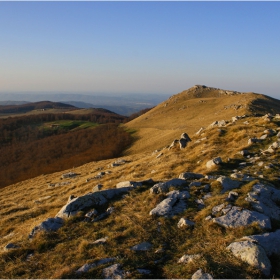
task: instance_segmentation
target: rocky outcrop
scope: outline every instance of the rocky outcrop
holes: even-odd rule
[[[248,263],[248,264],[257,268],[262,271],[262,272],[265,276],[269,276],[270,275],[271,265],[270,261],[267,256],[263,248],[260,246],[256,244],[251,241],[243,241],[239,242],[235,242],[230,244],[227,248],[229,250],[233,253],[233,255]]]
[[[204,175],[198,173],[186,172],[185,173],[181,173],[179,176],[179,179],[183,179],[187,180],[198,179],[204,178]]]
[[[150,189],[150,193],[155,194],[161,193],[165,193],[169,191],[169,189],[171,186],[175,187],[184,185],[185,183],[186,185],[186,181],[182,179],[176,178],[173,179],[165,182],[161,182],[156,184]]]
[[[187,191],[183,191],[181,192],[177,191],[173,191],[169,193],[168,193],[166,198],[153,209],[151,210],[149,214],[152,215],[158,216],[171,217],[176,214],[183,212],[187,207],[185,200],[189,198],[190,196],[189,192]]]
[[[212,219],[213,222],[227,228],[232,228],[249,225],[253,223],[257,223],[261,228],[267,229],[271,229],[271,223],[269,218],[265,215],[255,211],[251,211],[246,209],[243,209],[240,207],[233,206],[230,211],[228,211],[226,215],[216,218]]]
[[[191,279],[213,279],[213,277],[209,274],[202,271],[202,269],[197,270],[192,276]]]
[[[32,229],[31,233],[29,234],[29,238],[33,238],[37,232],[42,231],[55,231],[62,227],[64,222],[62,221],[64,220],[59,217],[55,217],[57,218],[48,218],[48,219],[44,221],[40,224]]]
[[[217,181],[221,183],[222,187],[222,189],[221,193],[225,193],[227,191],[234,189],[239,188],[240,184],[240,182],[236,180],[233,180],[225,176],[222,176],[218,178]]]
[[[278,190],[273,187],[269,186],[260,183],[258,184],[257,184],[252,187],[252,191],[248,193],[246,200],[251,204],[253,209],[268,216],[269,217],[276,220],[280,220],[280,208],[278,204],[280,200],[280,190]]]
[[[105,258],[103,259],[102,259],[98,261],[91,263],[89,263],[85,264],[76,271],[76,274],[85,273],[89,271],[91,269],[95,267],[109,263],[115,261],[115,258]]]
[[[105,190],[102,190],[98,192],[91,193],[78,197],[75,198],[70,201],[64,206],[61,209],[57,214],[56,217],[67,218],[71,216],[75,215],[80,211],[87,208],[91,207],[93,208],[97,206],[103,205],[108,202],[109,199],[111,199],[116,196],[124,194],[128,192],[133,188],[131,187],[126,187],[122,188]]]
[[[115,264],[103,269],[102,271],[102,275],[104,279],[121,279],[125,278],[125,273],[122,269],[120,264]]]
[[[265,233],[261,235],[253,235],[245,237],[245,239],[253,242],[257,242],[265,251],[268,256],[272,256],[273,254],[278,255],[280,255],[280,230],[276,230],[275,232]]]

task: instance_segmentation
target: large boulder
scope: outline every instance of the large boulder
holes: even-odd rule
[[[251,205],[253,209],[268,216],[273,219],[278,220],[280,220],[280,207],[278,206],[280,199],[280,191],[273,187],[259,183],[255,185],[252,188],[251,192],[249,192],[246,199]]]
[[[171,217],[176,214],[178,214],[184,211],[187,207],[185,200],[189,198],[190,196],[188,192],[186,191],[178,192],[180,191],[173,191],[168,194],[167,193],[167,198],[165,199],[160,203],[153,209],[151,210],[149,214],[152,215],[158,216]]]
[[[255,267],[262,271],[262,272],[265,276],[269,276],[270,275],[271,265],[270,261],[267,256],[264,249],[260,246],[256,244],[251,241],[242,241],[240,242],[236,242],[232,243],[227,247],[233,254],[235,256],[246,262],[250,265]]]
[[[233,228],[243,226],[247,226],[253,223],[257,223],[261,228],[267,229],[271,229],[271,223],[269,218],[265,215],[258,212],[240,208],[240,207],[233,206],[230,211],[228,211],[226,215],[216,218],[212,219],[213,222],[227,228]]]
[[[261,235],[254,235],[245,237],[246,240],[250,240],[254,242],[256,242],[262,247],[263,247],[267,255],[270,256],[273,254],[280,255],[280,230],[276,230],[278,231],[267,233],[265,233]]]
[[[29,238],[33,238],[37,232],[42,231],[55,231],[62,227],[63,225],[63,219],[59,218],[61,217],[58,217],[54,218],[48,218],[48,219],[44,221],[40,224],[32,229],[31,233],[29,234]]]
[[[155,194],[161,193],[165,193],[168,192],[170,187],[172,186],[177,187],[175,186],[180,186],[186,183],[185,180],[176,178],[171,180],[170,180],[166,182],[161,182],[156,184],[150,189],[150,193]]]
[[[236,180],[233,180],[225,176],[222,176],[218,178],[217,181],[221,183],[222,187],[222,189],[221,193],[225,193],[227,191],[234,189],[239,188],[240,184],[240,182]]]
[[[90,193],[87,194],[79,197],[74,198],[71,200],[64,206],[61,209],[57,214],[56,217],[67,218],[71,216],[75,215],[80,211],[84,209],[89,207],[93,208],[97,206],[103,205],[108,202],[109,199],[111,199],[116,196],[119,195],[129,192],[132,188],[130,187],[126,187],[122,188],[105,190],[102,190],[98,192]]]

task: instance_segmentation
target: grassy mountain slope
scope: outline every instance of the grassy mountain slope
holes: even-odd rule
[[[76,168],[41,176],[18,183],[3,189],[0,201],[1,208],[0,235],[0,247],[3,248],[6,244],[11,242],[21,247],[1,252],[0,265],[0,278],[102,278],[102,269],[110,265],[108,264],[93,268],[87,273],[80,275],[75,274],[76,270],[86,263],[91,263],[103,258],[114,257],[121,263],[129,278],[190,278],[197,269],[201,268],[216,278],[263,278],[259,271],[234,257],[225,250],[226,246],[246,235],[262,233],[262,230],[255,225],[233,229],[224,229],[205,220],[213,207],[225,201],[227,193],[221,195],[219,184],[213,180],[201,180],[202,184],[210,183],[212,197],[205,201],[205,209],[199,210],[195,201],[204,195],[201,188],[194,187],[190,188],[191,199],[189,199],[186,211],[171,218],[154,218],[149,215],[149,211],[163,199],[164,195],[149,194],[151,185],[145,185],[123,197],[111,200],[106,207],[112,206],[116,210],[107,218],[94,223],[83,222],[85,212],[68,220],[64,226],[55,233],[38,234],[31,243],[26,237],[35,226],[49,217],[53,217],[67,201],[70,195],[80,196],[91,191],[96,184],[102,184],[104,189],[113,189],[118,182],[129,180],[137,181],[152,178],[156,181],[160,181],[178,177],[181,172],[200,172],[205,175],[230,175],[234,168],[255,177],[257,182],[271,182],[279,187],[278,173],[280,155],[279,151],[269,156],[260,156],[260,160],[266,164],[273,162],[276,168],[268,169],[252,166],[242,167],[238,164],[246,160],[237,152],[246,148],[253,156],[276,139],[275,136],[253,146],[248,147],[248,137],[261,137],[264,129],[280,129],[279,119],[268,123],[257,117],[249,117],[223,127],[224,133],[220,134],[215,127],[204,131],[202,136],[189,134],[193,140],[184,150],[176,149],[172,150],[164,149],[155,153],[145,153],[122,157],[127,163],[114,167],[110,166],[116,159],[92,162]],[[248,204],[244,200],[253,183],[243,183],[241,188],[236,190],[240,196],[235,205],[244,207]],[[153,249],[147,252],[132,252],[130,247],[147,240],[153,244]],[[183,254],[201,254],[200,259],[187,265],[177,263]],[[195,229],[178,229],[177,224],[181,217],[196,221]],[[211,170],[206,170],[205,163],[215,156],[221,156],[224,163]],[[61,175],[70,171],[77,172],[78,176],[71,179],[61,179]],[[280,277],[280,272],[275,258],[272,272],[275,277]],[[136,268],[145,268],[151,270],[151,274],[147,276],[139,274]],[[93,245],[94,241],[105,236],[109,238],[105,244]],[[273,230],[278,229],[280,224],[274,223]],[[105,176],[97,176],[101,171],[105,172]],[[154,251],[162,248],[161,254]],[[255,173],[262,174],[263,178],[258,177]],[[195,141],[207,137],[202,142]]]
[[[240,181],[241,186],[235,190],[239,196],[232,204],[247,209],[251,207],[245,199],[254,183],[272,184],[280,190],[279,172],[280,148],[269,154],[262,153],[271,143],[280,141],[276,135],[280,130],[280,119],[276,117],[270,121],[258,116],[247,116],[220,128],[208,127],[210,123],[238,115],[276,112],[277,106],[273,107],[271,103],[280,102],[264,96],[251,93],[243,94],[224,93],[217,89],[207,89],[206,95],[199,92],[206,88],[199,87],[180,93],[124,126],[136,137],[136,141],[122,158],[126,162],[118,166],[111,166],[118,158],[94,161],[81,166],[50,174],[43,175],[14,184],[1,190],[0,205],[0,249],[9,243],[17,244],[18,248],[0,251],[0,278],[81,278],[94,279],[103,278],[101,270],[114,263],[121,263],[126,278],[181,279],[189,279],[200,268],[217,279],[252,278],[265,278],[259,270],[235,257],[225,248],[230,244],[252,234],[261,234],[265,231],[255,224],[234,228],[224,228],[205,219],[211,214],[213,207],[225,202],[229,192],[221,193],[221,184],[214,178],[204,178],[197,180],[202,186],[189,186],[192,181],[186,181],[186,186],[180,187],[171,186],[169,190],[188,190],[190,194],[186,209],[181,213],[169,218],[149,216],[149,212],[165,198],[165,194],[151,194],[150,189],[153,184],[145,184],[123,196],[112,199],[104,206],[95,208],[99,213],[103,213],[107,207],[114,207],[114,212],[106,218],[93,223],[84,221],[87,210],[80,211],[78,215],[66,220],[64,226],[55,232],[38,233],[31,242],[27,237],[33,228],[48,218],[54,217],[67,202],[70,195],[81,196],[92,191],[97,184],[102,184],[104,189],[114,189],[117,183],[124,181],[138,181],[152,178],[156,183],[176,178],[183,172],[195,172],[213,176],[223,175],[228,177],[234,172],[250,175],[254,181],[250,182]],[[185,149],[169,149],[165,147],[182,134],[186,131],[192,140]],[[77,270],[85,264],[94,263],[104,258],[117,258],[113,263],[94,266],[86,273],[76,274]],[[272,267],[270,278],[280,278],[279,255],[270,257]],[[130,247],[143,242],[150,242],[153,247],[150,251],[133,252]],[[276,132],[259,142],[249,146],[248,139],[262,136],[267,128]],[[196,261],[186,264],[177,263],[184,254],[192,255],[197,254],[201,255]],[[195,222],[194,228],[179,229],[177,225],[181,217]],[[211,169],[206,169],[206,162],[215,157],[221,157],[223,163]],[[71,171],[79,174],[73,178],[62,178],[63,174]],[[279,221],[272,221],[272,231],[280,229]],[[138,268],[151,270],[149,276],[139,273]],[[103,244],[95,244],[94,241],[107,236],[107,241]],[[206,185],[209,185],[211,196],[204,199]],[[246,149],[251,157],[244,157],[239,152]],[[198,135],[194,133],[202,126],[207,128]],[[198,202],[201,198],[205,204],[204,208],[200,208]]]
[[[133,146],[126,153],[130,154],[147,151],[152,151],[158,148],[160,142],[160,148],[169,144],[183,132],[193,134],[201,128],[209,125],[216,120],[230,120],[233,116],[242,115],[250,115],[270,113],[280,113],[280,101],[261,94],[249,93],[243,93],[218,89],[204,86],[194,86],[194,87],[172,96],[166,101],[160,104],[145,114],[134,120],[126,124],[127,128],[136,130],[135,136],[137,140]]]

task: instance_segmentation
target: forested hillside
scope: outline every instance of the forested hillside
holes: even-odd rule
[[[0,119],[0,153],[1,157],[0,164],[0,188],[41,174],[54,172],[66,169],[86,163],[86,162],[117,157],[132,141],[130,134],[119,128],[119,124],[126,118],[105,112],[103,113],[82,115],[62,114],[50,114],[34,115],[4,119]]]

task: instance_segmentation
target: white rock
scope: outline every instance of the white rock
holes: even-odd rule
[[[177,226],[178,228],[182,228],[184,227],[189,228],[194,226],[195,224],[194,222],[184,218],[181,218],[178,223]]]
[[[213,278],[210,274],[206,273],[205,273],[200,269],[198,270],[192,275],[191,279],[213,279]]]
[[[269,276],[271,268],[271,264],[263,248],[260,246],[250,241],[242,241],[240,242],[235,242],[230,244],[227,248],[228,249],[238,258],[246,262],[250,265],[255,267],[261,270],[264,275]]]

